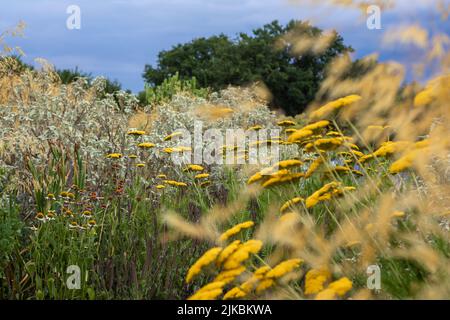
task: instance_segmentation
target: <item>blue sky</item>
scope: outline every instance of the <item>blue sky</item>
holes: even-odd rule
[[[239,32],[248,32],[275,19],[284,23],[292,19],[307,20],[324,29],[334,28],[343,35],[345,42],[356,49],[355,58],[379,51],[381,60],[395,60],[407,63],[417,54],[413,49],[399,47],[381,48],[381,35],[391,27],[403,23],[417,22],[426,26],[429,30],[450,33],[449,23],[441,22],[433,6],[434,1],[414,0],[400,0],[397,7],[382,14],[382,30],[367,30],[365,18],[358,11],[324,6],[314,7],[303,4],[293,4],[294,0],[103,0],[8,0],[7,4],[3,4],[0,13],[0,31],[13,26],[22,20],[27,24],[24,38],[8,40],[9,44],[20,46],[26,53],[25,61],[30,62],[39,57],[46,58],[58,68],[73,68],[77,66],[82,70],[97,75],[103,75],[121,82],[124,88],[137,92],[143,88],[142,72],[146,63],[155,63],[158,52],[178,43],[188,41],[193,38],[222,33],[232,36]],[[81,30],[70,30],[66,29],[67,7],[74,4],[81,8]]]

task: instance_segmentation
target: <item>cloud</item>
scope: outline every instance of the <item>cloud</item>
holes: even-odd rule
[[[289,0],[113,0],[109,1],[95,0],[22,0],[11,2],[0,11],[0,25],[2,29],[13,26],[20,20],[24,20],[28,25],[25,38],[12,40],[11,44],[20,46],[27,54],[27,60],[31,61],[37,57],[46,57],[59,68],[73,68],[77,66],[84,71],[117,79],[126,87],[139,92],[143,87],[142,73],[145,63],[155,63],[158,52],[178,43],[188,41],[193,38],[222,33],[232,36],[240,32],[248,32],[275,19],[285,23],[291,19],[309,20],[323,29],[335,29],[343,35],[346,43],[352,45],[357,51],[356,56],[360,56],[380,50],[381,36],[388,26],[404,21],[415,20],[428,25],[438,17],[429,8],[429,1],[414,0],[410,1],[399,1],[398,6],[382,15],[383,30],[367,30],[364,17],[356,10],[344,10],[336,7],[297,5],[292,5]],[[81,7],[82,30],[71,30],[66,29],[66,8],[73,3]],[[384,59],[395,57],[400,59],[407,54],[395,47],[380,56]],[[449,27],[438,26],[448,31]]]

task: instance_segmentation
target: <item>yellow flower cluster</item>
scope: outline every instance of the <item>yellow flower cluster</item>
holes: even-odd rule
[[[343,107],[348,106],[360,100],[361,98],[360,96],[356,95],[350,95],[345,97],[344,97],[328,103],[310,114],[311,119],[324,118]]]
[[[331,274],[327,269],[323,268],[321,269],[313,269],[309,270],[305,276],[305,289],[304,291],[305,295],[309,295],[318,293],[324,289],[324,284],[331,278]]]
[[[220,237],[219,239],[222,241],[226,241],[227,240],[231,237],[237,234],[242,230],[250,228],[254,226],[254,222],[252,221],[248,221],[238,224],[224,232]]]
[[[311,208],[317,205],[319,202],[331,200],[333,197],[340,196],[346,191],[353,191],[357,188],[353,187],[346,187],[340,188],[340,182],[332,182],[327,184],[315,192],[310,196],[306,199],[305,203],[307,208]]]
[[[344,277],[340,279],[329,284],[327,288],[321,291],[316,295],[315,299],[318,300],[331,300],[336,299],[337,296],[341,297],[345,296],[346,293],[352,289],[352,282],[346,277]]]
[[[206,252],[192,265],[188,271],[186,278],[186,282],[188,283],[192,281],[192,279],[202,271],[202,269],[211,264],[214,262],[222,250],[222,248],[220,247],[216,247],[211,249]]]
[[[304,199],[300,197],[296,197],[290,200],[289,200],[282,205],[280,209],[280,212],[283,213],[294,206],[294,205],[304,201]]]

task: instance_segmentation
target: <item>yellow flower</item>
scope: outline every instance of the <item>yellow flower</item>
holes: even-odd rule
[[[163,179],[167,179],[167,176],[164,174],[160,174],[156,176],[158,177],[156,178]]]
[[[215,282],[208,284],[200,289],[194,294],[190,297],[189,296],[188,300],[213,300],[215,299],[223,293],[223,289],[222,289],[225,284],[224,282]]]
[[[228,259],[224,262],[223,267],[225,270],[234,269],[240,267],[242,262],[247,260],[250,256],[250,253],[256,254],[261,250],[262,246],[262,242],[258,240],[250,240],[239,246],[239,248],[228,257]]]
[[[93,219],[92,219],[88,221],[88,225],[91,227],[93,227],[97,225],[96,221]]]
[[[399,141],[395,142],[390,141],[383,143],[380,148],[375,151],[371,154],[363,156],[358,160],[362,163],[369,159],[376,157],[386,157],[398,152],[402,152],[403,151],[410,146],[411,146],[412,143],[408,141]]]
[[[156,188],[158,189],[162,189],[167,188],[163,185],[157,185]]]
[[[122,154],[118,153],[113,153],[109,154],[105,157],[112,159],[120,159],[122,156]]]
[[[136,167],[140,168],[145,167],[145,164],[143,163],[139,163],[135,165],[137,166]]]
[[[319,157],[320,158],[316,158],[311,164],[309,168],[305,174],[305,178],[309,178],[313,173],[317,171],[318,168],[322,165],[323,161],[323,159]]]
[[[330,121],[326,120],[322,120],[308,125],[302,128],[301,130],[309,130],[314,132],[315,133],[319,131],[321,129],[325,128],[330,125]]]
[[[340,296],[344,296],[346,293],[352,289],[352,282],[346,277],[344,277],[340,279],[329,284],[328,288],[334,290],[335,293]]]
[[[210,175],[207,173],[202,173],[204,174],[199,174],[194,177],[196,179],[201,179],[208,178]]]
[[[300,202],[304,201],[304,199],[300,197],[296,197],[284,203],[280,209],[280,212],[283,213],[291,207]]]
[[[234,241],[222,250],[222,251],[217,258],[216,263],[217,266],[220,267],[224,261],[228,259],[228,257],[238,249],[241,243],[241,241],[240,240],[236,240]]]
[[[257,131],[262,129],[262,126],[258,125],[254,125],[256,126],[253,126],[247,129],[250,131]]]
[[[200,187],[206,187],[210,185],[211,185],[211,181],[205,181],[200,183]]]
[[[253,221],[247,221],[242,223],[241,223],[229,229],[222,234],[219,239],[222,241],[226,241],[226,240],[240,232],[241,230],[250,228],[255,225]]]
[[[283,169],[293,167],[300,166],[304,163],[302,161],[294,159],[290,159],[292,160],[287,160],[281,161],[277,163],[272,166],[274,168],[281,168]]]
[[[168,141],[173,139],[175,137],[180,136],[184,133],[180,132],[175,132],[169,135],[164,138],[164,141]]]
[[[268,266],[263,266],[254,271],[253,275],[239,287],[245,292],[248,293],[253,290],[256,285],[260,280],[264,278],[264,276],[271,268]]]
[[[336,131],[328,131],[330,132],[326,133],[326,137],[327,136],[342,137],[342,134]]]
[[[195,294],[192,296],[187,299],[189,300],[213,300],[215,299],[223,293],[223,290],[221,289],[216,289],[214,290],[208,291]]]
[[[287,128],[289,129],[285,129],[285,133],[291,134],[297,131],[297,129],[291,128]]]
[[[320,292],[316,295],[315,300],[333,300],[336,298],[336,294],[334,290],[330,289],[326,289]]]
[[[256,293],[259,294],[275,285],[275,281],[274,280],[269,278],[270,279],[265,279],[261,280],[256,288]]]
[[[323,290],[324,288],[324,283],[330,279],[331,278],[331,274],[328,270],[324,269],[312,269],[307,272],[307,273],[305,277],[305,290],[304,292],[306,295],[315,294]]]
[[[263,179],[263,175],[259,172],[258,172],[252,176],[248,179],[247,184],[251,184],[261,180]]]
[[[209,265],[214,262],[222,250],[222,248],[220,247],[216,247],[211,249],[206,252],[192,265],[188,271],[186,278],[187,283],[191,282],[193,278],[201,272],[203,268]]]
[[[278,126],[287,127],[296,125],[297,124],[293,121],[289,120],[284,120],[277,123]]]
[[[296,268],[298,268],[303,261],[304,260],[298,259],[292,259],[282,262],[269,271],[265,274],[265,278],[279,278],[289,273]]]
[[[360,100],[361,98],[360,96],[356,95],[351,95],[344,97],[334,101],[330,102],[311,113],[310,117],[313,119],[319,118],[323,118],[327,116],[333,112],[338,110],[343,107],[350,105]]]
[[[343,138],[322,138],[324,139],[319,139],[311,143],[308,143],[305,147],[305,151],[310,152],[315,150],[313,149],[319,149],[317,150],[324,151],[333,150],[337,148],[342,145],[344,141]]]
[[[283,175],[276,175],[265,182],[262,186],[265,188],[271,187],[272,186],[281,184],[289,182],[294,182],[298,180],[303,177],[304,177],[304,173],[289,173],[289,172]],[[280,170],[283,171],[285,170]]]
[[[136,159],[137,157],[137,155],[132,155],[134,154],[127,156],[131,159]]]
[[[164,180],[164,184],[165,183],[172,186],[181,187],[187,187],[187,184],[185,183],[172,180]]]
[[[128,135],[139,136],[145,135],[145,131],[135,130],[130,130],[132,131],[128,131],[127,135],[128,133]]]
[[[304,139],[313,135],[313,131],[312,130],[304,129],[299,129],[301,130],[297,130],[291,134],[288,138],[288,142],[290,142],[290,143],[302,141]]]
[[[339,186],[339,182],[332,182],[325,185],[321,188],[315,192],[309,197],[307,198],[305,202],[307,208],[311,208],[317,204],[321,201],[327,200],[331,198],[331,195],[327,192],[331,191]]]
[[[401,211],[395,211],[392,213],[392,217],[399,218],[403,217],[405,216],[405,212]]]
[[[233,299],[237,299],[245,297],[247,294],[247,293],[238,287],[235,287],[231,289],[224,295],[223,299],[226,300]]]
[[[246,269],[244,266],[242,266],[235,269],[227,270],[225,270],[218,274],[214,280],[215,281],[222,281],[226,283],[229,283],[233,281],[233,280],[247,270]]]
[[[147,142],[142,143],[138,144],[138,147],[144,149],[149,149],[155,147],[155,144]]]

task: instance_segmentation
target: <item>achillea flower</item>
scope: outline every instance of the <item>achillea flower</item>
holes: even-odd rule
[[[326,120],[322,120],[308,125],[302,128],[301,130],[310,130],[314,132],[315,133],[319,131],[321,129],[325,128],[330,125],[330,121]]]
[[[336,294],[342,297],[343,296],[349,291],[352,289],[352,281],[351,281],[346,277],[344,277],[340,279],[329,284],[328,288],[333,290]]]
[[[194,179],[202,179],[207,178],[211,175],[207,173],[201,173],[203,174],[199,174],[194,177]]]
[[[154,148],[155,146],[155,144],[149,142],[146,142],[138,144],[138,147],[143,149],[147,149]]]
[[[405,216],[405,212],[401,211],[395,211],[392,213],[392,217],[397,218],[401,218]]]
[[[343,138],[322,138],[324,139],[319,139],[313,142],[309,143],[305,146],[305,151],[309,152],[313,151],[317,149],[321,151],[326,151],[333,150],[337,148],[342,145],[344,141]]]
[[[262,126],[258,125],[254,125],[256,126],[253,126],[247,129],[247,130],[252,131],[257,131],[262,129]]]
[[[312,112],[310,116],[312,119],[323,118],[340,109],[343,107],[350,105],[360,100],[361,98],[360,96],[356,95],[350,95],[345,97],[344,97],[328,103],[325,105],[316,110],[317,111]]]
[[[145,167],[145,164],[143,163],[140,163],[136,164],[137,169],[138,168],[142,168]]]
[[[326,136],[341,137],[342,137],[342,134],[336,131],[330,131],[326,133]]]
[[[301,130],[297,130],[291,134],[288,138],[288,142],[292,143],[301,141],[304,139],[313,135],[313,131],[312,130],[304,129],[299,129]]]
[[[305,292],[304,290],[305,295],[315,294],[323,290],[325,282],[326,282],[331,278],[331,274],[328,270],[324,269],[310,269],[305,276]]]
[[[300,197],[296,197],[290,200],[289,200],[282,205],[280,209],[280,212],[283,213],[292,207],[296,204],[301,202],[305,200],[304,199]]]
[[[238,287],[235,287],[231,289],[224,295],[223,299],[226,300],[244,298],[247,294],[247,293]]]
[[[309,197],[308,197],[305,202],[307,208],[310,208],[316,205],[321,201],[328,200],[331,198],[331,194],[328,192],[332,191],[338,187],[340,183],[338,182],[332,182],[325,185],[321,188],[315,192]]]
[[[406,170],[411,168],[416,160],[416,159],[420,157],[420,155],[425,153],[429,151],[429,147],[424,149],[416,149],[409,152],[393,163],[391,165],[389,169],[390,174],[395,174]]]
[[[270,179],[263,183],[262,187],[266,188],[278,185],[289,182],[294,182],[304,177],[304,173],[289,173],[289,172],[283,175],[279,174],[272,177]],[[280,170],[283,171],[285,170]]]
[[[188,298],[188,300],[214,300],[223,293],[223,290],[221,289],[214,289],[214,290],[197,293]]]
[[[261,180],[263,179],[263,175],[259,172],[258,172],[252,176],[248,179],[247,184],[251,184]]]
[[[137,130],[130,130],[132,131],[128,131],[127,134],[128,135],[136,136],[140,136],[145,135],[146,132],[145,131]]]
[[[216,298],[223,293],[222,287],[227,283],[225,283],[221,281],[217,281],[206,285],[197,291],[195,294],[188,298],[188,300],[212,300]]]
[[[158,177],[156,178],[161,179],[167,179],[167,176],[164,174],[160,174],[156,176]]]
[[[259,294],[274,286],[275,285],[275,281],[273,279],[267,278],[269,279],[262,279],[258,284],[256,288],[256,293]]]
[[[216,263],[217,266],[220,267],[224,261],[228,259],[228,257],[238,249],[241,244],[241,242],[240,240],[236,240],[234,241],[222,250],[222,251],[217,258]]]
[[[280,121],[276,124],[279,126],[286,127],[292,126],[294,126],[297,124],[293,121],[289,120],[282,120],[284,121]]]
[[[247,293],[251,292],[259,281],[264,278],[264,276],[271,268],[268,266],[263,266],[254,271],[253,275],[240,286],[240,289]]]
[[[334,290],[330,289],[326,289],[321,291],[316,295],[315,300],[332,300],[336,299],[336,293]]]
[[[181,187],[186,187],[187,185],[186,183],[180,182],[173,180],[164,180],[164,184],[165,183],[172,186]]]
[[[399,141],[395,142],[390,141],[383,143],[380,148],[375,151],[371,154],[363,156],[358,160],[362,163],[368,160],[369,159],[376,157],[387,157],[395,153],[404,151],[405,149],[409,147],[412,143],[408,141]]]
[[[118,153],[113,153],[106,155],[106,158],[114,159],[118,159],[122,158],[122,154]]]
[[[309,168],[305,174],[305,178],[309,178],[313,173],[317,171],[319,167],[323,164],[323,159],[319,157],[320,158],[316,158],[311,164]]]
[[[290,134],[291,134],[297,131],[297,129],[291,128],[287,128],[289,129],[285,129],[285,133]]]
[[[204,181],[200,183],[200,187],[206,187],[210,185],[211,185],[211,181]]]
[[[292,160],[287,160],[281,161],[273,165],[273,168],[282,168],[282,169],[294,167],[300,166],[304,163],[302,161],[294,159],[290,159]]]
[[[289,273],[295,269],[299,267],[303,260],[299,259],[291,259],[282,262],[277,265],[272,269],[265,274],[265,278],[271,278],[276,279],[281,277]]]
[[[220,237],[219,240],[221,241],[225,241],[227,240],[238,233],[242,230],[250,228],[254,226],[254,222],[252,221],[248,221],[238,224],[224,232]]]
[[[220,247],[216,247],[211,249],[206,252],[192,265],[188,271],[186,278],[186,283],[187,283],[191,282],[193,278],[201,272],[203,268],[209,265],[214,262],[222,250],[222,248]]]
[[[139,158],[138,157],[138,156],[133,154],[131,155],[129,155],[128,158],[133,159]]]
[[[218,281],[222,281],[228,284],[229,283],[233,281],[235,281],[233,280],[247,270],[246,269],[244,266],[242,266],[235,269],[227,270],[225,270],[218,274],[214,280],[215,282]]]
[[[163,185],[157,185],[156,188],[158,189],[162,189],[167,188]]]
[[[256,254],[261,250],[262,246],[262,242],[258,240],[249,240],[238,247],[238,249],[229,256],[227,260],[223,264],[224,270],[235,269],[241,266],[241,263],[249,259],[251,253]]]
[[[169,141],[173,139],[175,137],[180,136],[184,133],[180,132],[175,132],[167,136],[162,140],[167,141]]]

